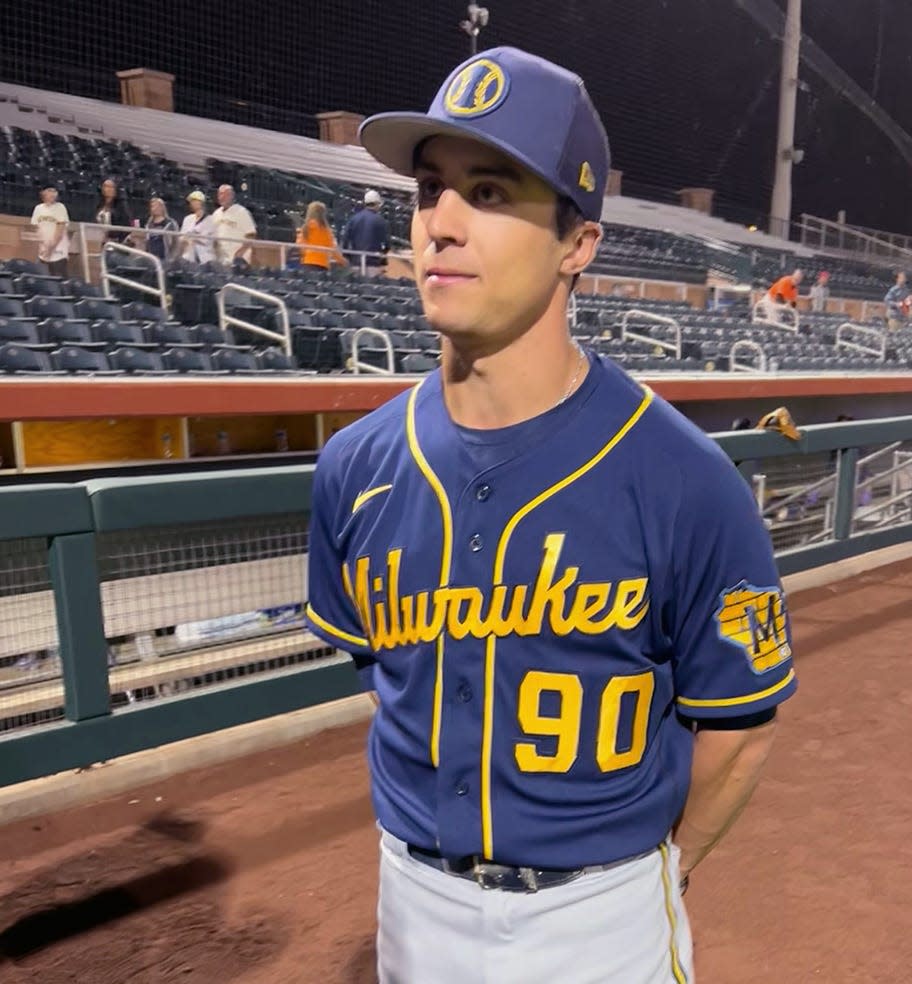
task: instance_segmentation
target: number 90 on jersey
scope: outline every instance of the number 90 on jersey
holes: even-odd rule
[[[583,700],[583,684],[576,674],[539,671],[527,671],[518,690],[518,721],[524,733],[531,738],[556,739],[547,745],[554,750],[545,755],[534,741],[515,743],[515,760],[520,771],[530,773],[567,773],[580,755],[580,740]],[[654,676],[650,671],[635,675],[613,677],[601,692],[595,748],[581,753],[593,754],[601,772],[610,772],[636,765],[642,760],[646,746],[651,704],[654,691]],[[622,700],[628,693],[635,702],[629,734],[619,734]],[[556,694],[557,713],[542,713],[544,694]],[[556,702],[550,698],[549,710]]]

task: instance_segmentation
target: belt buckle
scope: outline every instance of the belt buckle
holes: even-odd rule
[[[527,867],[519,867],[515,868],[486,861],[479,855],[473,856],[472,877],[483,890],[500,889],[508,891],[523,891],[533,893],[539,891],[539,883],[534,869]],[[507,883],[506,872],[517,872],[523,888]]]

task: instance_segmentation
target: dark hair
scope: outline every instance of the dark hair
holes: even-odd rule
[[[104,196],[103,185],[109,181],[113,184],[115,190],[112,202],[112,207],[125,202],[121,193],[121,187],[119,181],[110,176],[103,179],[99,186],[99,194],[96,208],[99,209],[106,204],[106,200]]]
[[[556,205],[556,227],[557,237],[562,240],[583,221],[582,214],[575,203],[568,197],[559,194]]]

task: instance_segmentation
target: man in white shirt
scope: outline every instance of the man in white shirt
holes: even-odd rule
[[[56,187],[48,186],[40,190],[41,203],[36,206],[31,217],[31,224],[37,228],[39,242],[38,257],[47,267],[52,276],[66,277],[69,242],[67,231],[69,220],[68,212],[64,205],[58,201],[58,193]]]
[[[243,242],[244,239],[255,239],[257,234],[256,227],[250,212],[243,206],[235,201],[235,193],[232,186],[226,184],[219,187],[217,197],[220,206],[213,214],[215,234],[216,260],[223,265],[230,266],[237,261],[248,263],[252,252],[251,247]]]

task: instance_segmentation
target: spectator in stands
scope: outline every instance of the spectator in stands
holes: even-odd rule
[[[101,225],[125,227],[134,225],[130,209],[116,180],[108,177],[101,185],[99,202],[96,207],[95,221]],[[111,231],[106,234],[106,239],[121,242],[125,242],[131,234],[124,231]]]
[[[760,302],[760,310],[765,320],[778,324],[783,318],[786,308],[797,309],[798,289],[803,279],[803,270],[796,269],[791,273],[782,277],[773,283]]]
[[[146,243],[146,248],[149,253],[156,256],[162,262],[172,259],[176,254],[178,243],[177,236],[163,236],[161,232],[178,233],[177,223],[169,215],[166,204],[160,197],[153,197],[149,204],[149,215],[145,227],[148,232]]]
[[[909,310],[909,302],[910,292],[907,286],[907,276],[905,272],[899,272],[896,276],[896,282],[887,292],[884,299],[888,329],[892,331],[900,329],[907,323]]]
[[[820,271],[814,284],[810,290],[811,310],[816,313],[826,312],[826,306],[829,296],[829,289],[828,285],[829,275],[828,271]]]
[[[44,263],[52,276],[66,277],[69,247],[68,228],[69,218],[67,210],[63,204],[58,201],[58,192],[55,186],[49,185],[40,190],[41,201],[32,212],[31,222],[37,229],[39,242],[38,251],[39,260]]]
[[[191,212],[184,218],[181,228],[182,259],[201,264],[213,262],[215,257],[213,245],[215,228],[212,216],[207,213],[205,193],[195,189],[186,197]]]
[[[239,270],[249,268],[252,253],[251,245],[245,244],[244,239],[256,239],[257,231],[253,218],[247,208],[237,202],[234,189],[231,185],[224,184],[219,187],[217,194],[219,206],[212,215],[215,232],[215,249],[217,261],[225,266],[232,266]]]
[[[334,236],[328,222],[326,205],[318,200],[308,204],[303,225],[297,231],[296,242],[304,247],[301,251],[301,266],[328,271],[331,261],[342,265],[348,265],[345,257],[340,253]]]
[[[364,207],[358,210],[347,222],[342,234],[342,249],[348,252],[349,262],[361,269],[361,257],[351,253],[386,254],[389,249],[390,230],[388,222],[380,213],[382,198],[376,190],[370,189],[364,195]],[[364,273],[368,276],[376,276],[384,272],[386,260],[381,256],[368,254],[364,263]]]

